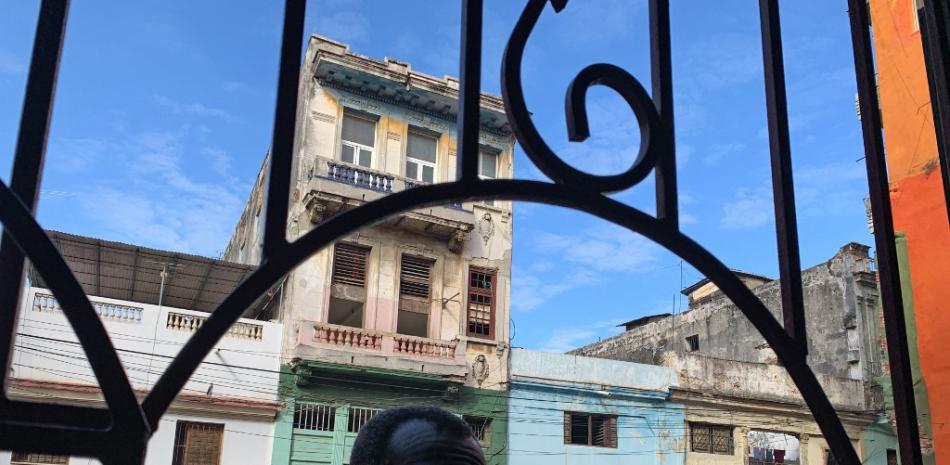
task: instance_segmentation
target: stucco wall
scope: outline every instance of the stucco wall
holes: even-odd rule
[[[852,243],[845,246],[829,261],[803,271],[802,276],[805,304],[809,351],[808,360],[814,371],[838,377],[869,380],[880,373],[881,352],[878,329],[876,284],[871,273],[867,246]],[[749,362],[776,363],[775,353],[765,344],[764,339],[735,305],[721,293],[717,292],[691,304],[687,312],[661,319],[571,352],[575,354],[653,364],[661,364],[661,354],[667,351],[688,352],[686,337],[697,334],[699,342],[698,354],[724,359]],[[753,291],[781,322],[780,282],[773,281],[756,287]]]
[[[509,394],[508,455],[509,465],[547,465],[553,463],[572,465],[611,465],[630,464],[679,465],[683,463],[684,438],[684,414],[681,406],[665,400],[671,382],[675,382],[671,370],[639,364],[592,359],[559,354],[548,354],[514,349],[512,356],[512,382]],[[564,412],[617,415],[617,448],[596,447],[564,444]]]

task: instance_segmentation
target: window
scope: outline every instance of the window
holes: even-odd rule
[[[481,150],[479,153],[478,170],[480,179],[497,179],[497,166],[499,155],[498,153],[485,150]],[[489,199],[482,201],[484,205],[494,206],[494,201]]]
[[[690,423],[690,435],[691,451],[717,454],[730,455],[734,454],[733,439],[733,428],[729,426]]]
[[[361,408],[351,407],[348,411],[348,423],[347,432],[352,433],[358,433],[365,424],[377,414],[382,411],[378,409]]]
[[[348,112],[343,117],[341,139],[341,160],[345,162],[360,165],[366,167],[371,167],[374,148],[376,126],[376,122],[366,117],[358,116]]]
[[[896,449],[886,449],[886,465],[899,465],[897,453]]]
[[[698,335],[691,335],[686,338],[687,346],[689,352],[695,352],[699,350],[699,344]]]
[[[474,437],[478,442],[484,446],[490,445],[491,437],[490,424],[491,426],[492,419],[488,417],[474,416],[463,415],[463,419],[469,426],[472,431]]]
[[[219,465],[221,446],[224,428],[223,424],[204,423],[184,421],[178,421],[175,434],[175,442],[173,454],[173,465]]]
[[[406,177],[427,183],[431,183],[435,182],[437,147],[437,139],[432,136],[424,134],[420,132],[410,130],[408,135],[407,148]]]
[[[294,428],[316,431],[333,431],[335,428],[335,421],[336,409],[328,405],[309,403],[296,403],[294,415]]]
[[[564,443],[568,444],[617,448],[617,429],[615,416],[564,412]]]
[[[362,327],[363,321],[363,311],[366,298],[366,272],[369,252],[369,248],[351,244],[339,243],[334,246],[330,302],[328,310],[327,322],[331,324],[355,327]]]
[[[428,336],[428,320],[431,307],[430,292],[430,274],[433,263],[430,259],[406,255],[402,255],[400,273],[400,289],[399,306],[397,320],[397,333],[402,334],[424,337]]]
[[[494,327],[494,311],[495,291],[496,271],[472,267],[469,274],[467,328],[467,335],[482,338],[494,338],[495,334]]]
[[[70,457],[66,456],[47,454],[17,452],[13,452],[11,458],[10,465],[34,465],[45,464],[68,465]]]

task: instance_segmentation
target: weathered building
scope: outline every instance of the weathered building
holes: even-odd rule
[[[867,246],[851,243],[844,246],[829,260],[802,272],[808,340],[808,362],[816,372],[839,377],[870,381],[881,374],[881,328],[876,281],[871,265]],[[642,324],[629,324],[623,333],[574,350],[573,354],[659,365],[663,353],[667,351],[698,354],[733,361],[775,363],[776,357],[763,338],[736,306],[708,280],[703,280],[683,290],[689,298],[689,306],[686,312],[661,318],[641,319]],[[743,280],[781,322],[780,283],[742,272]]]
[[[950,330],[950,286],[946,285],[950,267],[950,232],[942,171],[948,169],[939,160],[935,128],[941,128],[940,120],[935,124],[921,28],[924,0],[906,1],[869,0],[869,4],[880,113],[886,145],[887,174],[900,273],[911,370],[920,430],[922,458],[925,464],[950,463],[950,405],[950,396],[941,395],[950,385],[950,359],[947,355],[947,335]],[[930,47],[937,51],[939,42],[948,40],[934,35]],[[890,392],[890,378],[881,379],[886,392]]]
[[[108,333],[137,395],[143,397],[159,378],[179,350],[226,295],[251,271],[251,267],[224,261],[65,234],[51,231],[50,235],[84,289]],[[194,463],[269,464],[278,405],[279,351],[282,333],[280,324],[244,318],[237,321],[208,355],[165,414],[149,442],[145,465],[176,465]],[[97,381],[62,308],[35,270],[31,269],[19,316],[8,396],[21,400],[105,407]],[[94,459],[16,452],[0,452],[0,465],[29,465],[43,463],[79,465],[100,463]]]
[[[347,463],[352,442],[363,423],[382,408],[408,403],[432,403],[465,416],[480,433],[491,463],[503,463],[508,360],[512,203],[488,200],[437,206],[399,214],[350,235],[310,257],[287,276],[266,313],[284,324],[283,357],[289,361],[283,382],[286,407],[280,416],[273,463]],[[456,127],[458,81],[452,77],[437,78],[412,70],[408,64],[393,59],[377,60],[351,52],[344,44],[313,35],[301,68],[288,240],[296,240],[337,213],[419,185],[453,180],[456,172]],[[512,177],[513,138],[507,126],[502,100],[482,93],[479,175],[487,178]],[[267,161],[224,255],[229,259],[252,264],[260,260]]]
[[[674,370],[656,366],[568,355],[513,349],[511,357],[511,383],[508,407],[509,425],[506,451],[510,465],[546,465],[552,463],[614,465],[633,463],[648,465],[682,465],[684,461],[684,411],[683,406],[669,401],[671,388],[678,384]]]
[[[829,448],[811,414],[783,367],[773,364],[738,362],[691,353],[680,354],[670,351],[662,355],[662,366],[673,369],[679,380],[671,389],[670,401],[684,406],[688,439],[685,443],[686,465],[770,465],[780,463],[803,465],[826,465],[835,463],[829,452]],[[818,373],[818,378],[836,409],[862,463],[873,465],[893,465],[896,458],[897,441],[873,400],[864,396],[864,381]]]

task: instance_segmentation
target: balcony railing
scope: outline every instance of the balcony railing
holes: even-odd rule
[[[110,303],[94,300],[90,300],[96,312],[101,318],[109,320],[141,323],[144,309],[142,308]],[[40,293],[35,293],[33,300],[33,308],[35,311],[48,312],[62,312],[59,302],[52,295]]]
[[[404,190],[428,184],[414,179],[402,178],[381,172],[368,169],[360,166],[343,163],[333,160],[326,160],[327,168],[325,178],[339,182],[384,193],[391,193],[399,189],[400,183]],[[466,211],[460,201],[450,201],[447,206],[454,209]],[[311,178],[317,173],[311,173]]]
[[[194,332],[207,320],[207,317],[174,312],[168,312],[166,323],[166,328],[173,331]],[[232,337],[259,341],[263,339],[263,325],[241,322],[235,322],[228,330],[224,337]]]
[[[444,361],[456,361],[459,350],[459,340],[448,341],[397,334],[388,333],[367,329],[321,323],[312,323],[312,334],[301,334],[301,342],[308,345],[316,345],[347,350],[358,349],[380,354],[413,358],[427,358],[440,359]]]
[[[347,164],[339,163],[331,160],[326,162],[328,167],[327,177],[332,180],[381,192],[390,193],[393,191],[393,186],[394,176]]]

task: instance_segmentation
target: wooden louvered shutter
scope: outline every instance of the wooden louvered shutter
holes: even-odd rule
[[[563,425],[564,443],[567,444],[571,444],[571,431],[572,421],[571,414],[567,412],[564,412],[564,427]]]
[[[369,248],[343,243],[335,245],[334,250],[332,284],[341,284],[365,287],[367,261]]]
[[[401,262],[400,285],[400,294],[406,296],[410,296],[428,299],[430,296],[430,272],[433,264],[432,260],[403,254]]]
[[[607,418],[606,429],[606,447],[614,448],[618,448],[618,438],[617,421],[617,417],[612,416]]]

